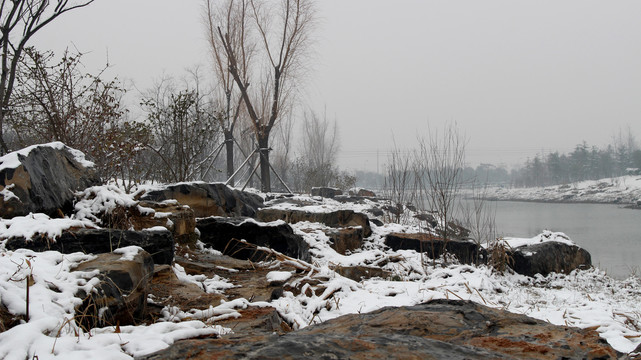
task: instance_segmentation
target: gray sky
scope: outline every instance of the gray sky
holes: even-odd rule
[[[483,162],[514,164],[540,153],[555,150],[567,152],[584,140],[591,145],[604,146],[622,128],[629,127],[641,141],[641,1],[600,1],[584,0],[562,1],[533,1],[319,0],[317,4],[320,19],[313,70],[305,86],[304,100],[321,113],[326,106],[329,116],[338,120],[342,144],[341,165],[346,168],[375,170],[377,162],[382,169],[394,137],[401,148],[412,147],[418,134],[426,134],[428,122],[432,128],[441,128],[445,122],[456,122],[469,139],[467,160],[472,164]],[[69,14],[49,26],[34,42],[39,48],[60,51],[73,43],[80,51],[89,52],[85,60],[89,70],[99,68],[109,58],[113,73],[144,90],[163,74],[181,76],[185,68],[199,64],[206,68],[208,56],[200,15],[202,4],[200,0],[98,0],[89,7]]]

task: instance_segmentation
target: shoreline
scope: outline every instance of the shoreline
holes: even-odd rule
[[[565,200],[543,199],[534,199],[512,198],[486,197],[483,198],[483,200],[488,201],[499,201],[522,202],[539,203],[562,204],[590,204],[615,205],[619,205],[624,208],[634,209],[641,210],[641,206],[635,204],[630,202],[617,202],[607,201],[585,200]],[[472,200],[472,198],[467,197],[463,198],[467,200]]]

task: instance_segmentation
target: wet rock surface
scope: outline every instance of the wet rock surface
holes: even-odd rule
[[[73,209],[74,192],[100,183],[100,179],[93,168],[78,161],[78,152],[60,143],[54,143],[36,146],[6,155],[0,159],[0,189],[4,194],[0,196],[0,218],[11,218],[39,212],[58,217]],[[19,164],[8,164],[13,158],[17,158]]]
[[[80,252],[91,254],[109,253],[116,249],[128,246],[138,246],[150,253],[155,264],[169,264],[173,261],[174,251],[174,240],[172,234],[166,230],[149,230],[137,231],[106,229],[71,229],[63,232],[61,236],[54,240],[40,236],[30,239],[26,239],[22,237],[10,238],[6,243],[6,248],[12,250],[23,248],[38,251],[54,250],[67,254],[75,252]]]
[[[167,349],[139,359],[177,359],[189,354],[191,359],[290,359],[309,358],[346,359],[397,358],[420,359],[478,359],[485,358],[508,359],[520,358],[541,359],[615,359],[620,355],[601,339],[595,331],[554,325],[528,317],[486,307],[469,301],[436,300],[427,303],[409,307],[387,308],[365,314],[347,315],[282,336],[270,335],[204,340],[192,340],[180,341]]]

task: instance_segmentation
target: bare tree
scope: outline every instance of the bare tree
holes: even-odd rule
[[[71,2],[67,0],[60,0],[53,2],[46,0],[15,0],[9,1],[3,0],[0,4],[0,47],[2,52],[1,58],[0,93],[0,154],[8,153],[9,149],[4,139],[3,129],[5,119],[11,108],[11,98],[14,86],[17,68],[23,52],[29,40],[45,26],[66,12],[89,5],[95,0],[89,0],[78,2]]]
[[[401,223],[407,220],[407,216],[406,206],[415,201],[414,197],[416,193],[415,188],[416,185],[414,172],[415,168],[411,154],[398,148],[394,140],[394,148],[390,151],[389,161],[386,167],[386,171],[384,183],[384,189],[385,195],[391,203],[391,207],[387,210],[393,215],[393,221],[397,223]]]
[[[292,156],[292,150],[294,127],[294,119],[292,112],[288,112],[277,125],[276,130],[276,139],[274,149],[274,153],[271,159],[276,170],[284,179],[288,179],[293,165]]]
[[[304,64],[304,59],[310,43],[310,37],[314,22],[313,2],[309,0],[284,0],[279,2],[279,6],[273,6],[265,0],[228,0],[220,5],[222,10],[217,14],[226,14],[210,20],[210,31],[217,22],[216,30],[219,41],[210,41],[210,45],[217,48],[214,53],[224,54],[224,60],[243,101],[256,138],[260,159],[261,190],[267,192],[271,191],[269,153],[270,149],[270,133],[287,108],[286,104],[292,101],[297,76],[301,75]]]
[[[449,227],[455,211],[457,198],[462,185],[461,176],[464,167],[465,141],[455,124],[447,124],[442,132],[435,130],[430,132],[427,139],[419,139],[419,148],[417,154],[416,170],[419,195],[419,199],[426,202],[422,209],[435,212],[441,222],[440,226],[444,242],[443,253],[446,253],[445,248],[451,237]]]
[[[310,191],[312,187],[325,186],[334,186],[338,187],[345,186],[345,174],[341,173],[336,165],[336,156],[339,149],[338,127],[335,120],[332,122],[327,119],[327,115],[325,112],[322,118],[316,113],[310,110],[303,114],[304,121],[301,128],[303,139],[298,157],[294,163],[294,174],[292,174],[294,179],[295,187],[298,191]]]
[[[496,208],[494,204],[487,200],[489,188],[487,180],[481,184],[477,179],[473,179],[472,182],[469,195],[464,203],[462,203],[461,212],[464,227],[470,230],[470,238],[475,241],[479,248],[485,242],[487,249],[497,240],[496,221]],[[477,262],[481,259],[476,259]]]
[[[137,156],[146,143],[148,136],[148,128],[142,123],[127,120],[127,112],[121,105],[125,90],[117,79],[108,80],[103,77],[105,67],[96,75],[83,73],[81,63],[82,55],[66,51],[57,63],[52,52],[39,53],[36,49],[27,47],[18,66],[13,99],[14,108],[7,118],[7,135],[9,145],[22,147],[48,141],[60,141],[85,153],[95,162],[101,176],[106,179],[131,177],[137,165]]]
[[[334,165],[336,160],[336,156],[339,149],[339,144],[338,129],[336,119],[332,122],[328,120],[326,111],[321,119],[314,111],[304,112],[303,132],[302,153],[309,163],[312,168],[321,168],[327,164]]]
[[[172,79],[162,79],[143,99],[142,104],[148,115],[148,119],[152,129],[153,143],[148,147],[157,155],[158,161],[155,167],[159,180],[177,182],[189,180],[200,180],[205,178],[211,170],[215,149],[211,146],[218,133],[216,110],[207,96],[207,92],[200,89],[200,78],[197,71],[192,71],[192,81],[187,81],[184,88],[177,87]]]
[[[224,5],[214,6],[213,0],[207,0],[205,4],[206,13],[204,19],[208,43],[212,58],[213,72],[217,81],[218,98],[222,99],[224,110],[224,116],[219,117],[219,122],[224,138],[224,143],[226,154],[226,175],[233,187],[234,159],[234,145],[235,141],[234,132],[241,116],[242,97],[236,86],[229,67],[230,62],[224,49],[218,30],[219,23],[227,26],[226,33],[240,37],[233,43],[238,44],[237,52],[242,52],[244,60],[240,66],[247,72],[246,68],[251,59],[253,52],[253,46],[247,45],[244,30],[246,25],[237,23],[248,19],[243,15],[238,15],[237,11],[242,14],[247,8],[236,10],[234,1],[229,1]]]

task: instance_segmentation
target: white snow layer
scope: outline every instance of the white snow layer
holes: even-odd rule
[[[641,280],[634,276],[624,280],[616,280],[597,269],[533,278],[515,274],[498,274],[488,267],[424,262],[422,255],[414,251],[392,251],[383,245],[385,236],[392,232],[416,232],[418,228],[396,224],[372,225],[373,235],[366,240],[362,249],[346,255],[337,254],[330,246],[328,237],[321,231],[324,225],[304,222],[291,226],[310,246],[313,262],[305,276],[321,281],[325,290],[319,295],[307,290],[305,284],[299,296],[285,290],[282,297],[270,303],[252,303],[245,299],[236,299],[202,310],[165,307],[159,322],[149,325],[80,329],[73,320],[76,306],[83,301],[75,295],[79,290],[90,291],[97,281],[93,273],[71,272],[76,265],[94,257],[78,253],[66,255],[52,251],[38,253],[27,250],[8,251],[0,244],[0,302],[15,316],[24,316],[26,312],[26,286],[29,276],[33,277],[30,293],[30,319],[0,334],[0,359],[130,359],[165,348],[180,339],[210,334],[222,334],[232,331],[215,324],[219,320],[240,317],[239,309],[254,306],[274,306],[284,318],[296,328],[301,328],[346,314],[362,313],[388,306],[412,305],[439,298],[463,299],[548,321],[554,324],[593,328],[617,350],[626,353],[632,351],[641,341]],[[116,204],[131,204],[132,198],[111,188],[101,187],[90,190],[76,208],[80,214],[73,219],[52,219],[40,214],[0,221],[0,239],[16,235],[43,234],[54,237],[68,226],[97,226],[93,215]],[[221,276],[189,275],[177,264],[172,268],[181,281],[195,283],[206,292],[223,292],[234,285]],[[380,266],[392,275],[386,279],[377,278],[356,282],[338,275],[332,268],[350,265]],[[329,199],[302,198],[313,210],[331,211],[349,207],[362,212],[372,203],[345,205]],[[564,234],[547,232],[531,239],[506,239],[511,246],[552,240],[571,242]],[[292,280],[284,273],[273,271],[267,275],[268,279],[290,281],[294,287],[301,279]],[[123,257],[131,257],[138,248],[121,249]],[[277,205],[284,208],[297,206],[293,203]]]
[[[9,168],[18,168],[21,164],[19,159],[19,155],[25,157],[34,149],[38,147],[50,147],[59,150],[66,149],[73,155],[75,160],[85,167],[92,167],[95,165],[93,162],[86,160],[85,155],[81,151],[71,148],[60,142],[52,142],[50,143],[33,145],[17,151],[12,152],[0,157],[0,171]]]
[[[641,176],[628,175],[609,179],[593,180],[582,181],[570,184],[543,187],[521,188],[506,188],[502,187],[488,188],[487,197],[502,200],[548,201],[557,202],[583,202],[635,204],[637,201],[641,201]]]

